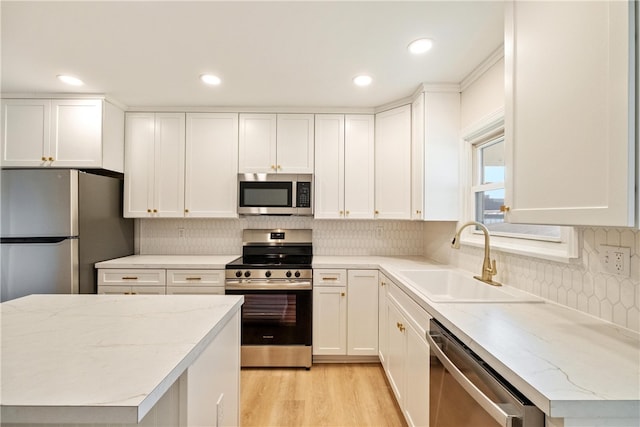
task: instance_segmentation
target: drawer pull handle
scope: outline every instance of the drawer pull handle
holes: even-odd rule
[[[186,280],[189,281],[200,281],[201,279],[201,277],[186,277]]]
[[[325,281],[334,281],[338,280],[338,277],[323,277],[322,280]]]
[[[121,278],[123,279],[121,280],[138,280],[138,277],[132,276],[126,276]]]

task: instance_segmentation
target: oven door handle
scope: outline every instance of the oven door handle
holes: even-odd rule
[[[248,283],[228,282],[224,285],[226,290],[240,291],[247,290],[312,290],[312,285],[311,281],[304,281],[288,283],[284,282],[256,281]]]
[[[428,331],[426,337],[431,350],[442,364],[449,371],[452,376],[479,405],[495,420],[503,427],[513,427],[513,423],[515,419],[519,418],[519,415],[509,414],[488,397],[467,378],[444,353]]]

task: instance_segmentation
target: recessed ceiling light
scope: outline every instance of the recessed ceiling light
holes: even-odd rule
[[[424,53],[428,51],[432,48],[433,42],[431,39],[424,38],[418,39],[412,42],[408,45],[408,49],[411,53],[416,55]]]
[[[75,77],[68,75],[57,75],[58,79],[66,84],[76,86],[81,86],[84,84],[83,81]]]
[[[201,81],[209,85],[218,85],[221,83],[221,79],[218,77],[214,75],[208,74],[202,74],[200,77]]]
[[[354,84],[358,86],[367,86],[371,84],[372,83],[372,79],[370,76],[366,75],[359,75],[353,78],[353,80]]]

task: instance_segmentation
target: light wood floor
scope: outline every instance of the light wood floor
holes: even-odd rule
[[[314,364],[311,369],[243,368],[241,372],[241,423],[242,427],[257,426],[297,426],[407,426],[387,383],[383,369],[380,364]]]

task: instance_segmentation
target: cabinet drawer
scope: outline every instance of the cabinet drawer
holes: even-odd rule
[[[428,312],[421,307],[400,288],[395,283],[391,282],[388,291],[388,298],[394,301],[394,303],[400,307],[407,319],[424,339],[428,330],[429,321],[431,317]]]
[[[165,269],[134,269],[130,270],[118,269],[98,269],[98,285],[101,286],[117,285],[146,286],[165,286]]]
[[[177,285],[168,285],[166,289],[166,295],[201,295],[205,294],[212,295],[224,295],[225,291],[224,286],[199,286]]]
[[[313,280],[314,286],[345,286],[347,283],[347,269],[315,269],[313,272],[314,277]]]
[[[212,286],[216,286],[224,288],[225,280],[225,270],[166,270],[167,286],[201,287]]]

